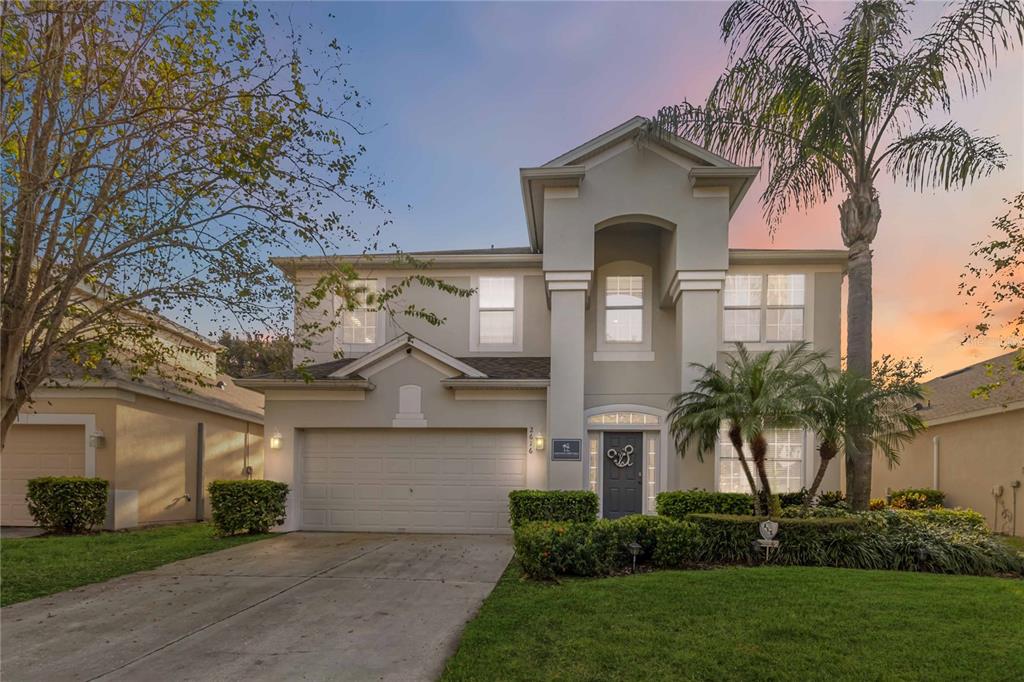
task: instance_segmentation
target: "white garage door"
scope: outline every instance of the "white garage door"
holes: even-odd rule
[[[525,487],[526,465],[526,430],[401,429],[318,429],[305,431],[302,462],[301,528],[308,530],[409,532],[508,533],[508,492]]]

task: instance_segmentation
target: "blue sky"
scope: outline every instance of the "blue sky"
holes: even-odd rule
[[[661,105],[703,98],[727,60],[717,25],[726,3],[277,3],[274,10],[289,17],[298,30],[311,26],[349,46],[347,76],[372,103],[357,122],[370,132],[359,140],[367,146],[366,167],[386,182],[382,197],[395,218],[384,238],[405,250],[521,245],[527,244],[517,168],[540,164],[637,114],[651,115]],[[984,237],[993,218],[1004,211],[1000,200],[1024,188],[1022,137],[1024,72],[1019,51],[1003,56],[988,90],[970,102],[956,102],[952,116],[970,129],[998,136],[1012,156],[1007,170],[963,192],[918,194],[888,179],[881,182],[883,219],[876,245],[876,347],[880,351],[924,357],[935,370],[950,369],[998,352],[993,342],[964,348],[958,342],[975,315],[956,294],[956,284],[972,242]],[[756,187],[733,219],[731,246],[812,248],[841,246],[835,202],[784,220],[773,243],[761,220]],[[941,15],[944,6],[932,1],[912,9],[915,35]],[[829,21],[838,20],[849,5],[830,3],[816,5]],[[352,251],[352,244],[338,244],[338,252]]]

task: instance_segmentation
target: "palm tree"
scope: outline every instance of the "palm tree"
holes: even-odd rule
[[[754,499],[755,513],[760,516],[763,512],[758,489],[744,453],[744,444],[748,443],[761,488],[767,498],[771,497],[771,488],[765,464],[768,446],[765,432],[769,429],[795,426],[804,423],[801,413],[804,403],[801,399],[808,389],[811,370],[821,362],[822,354],[809,351],[809,344],[805,342],[791,345],[786,350],[752,353],[741,343],[736,344],[736,352],[726,361],[724,371],[714,366],[693,364],[703,372],[691,390],[674,396],[668,419],[677,450],[683,457],[692,444],[697,444],[696,455],[702,462],[704,454],[714,450],[724,424],[728,438],[735,450]]]
[[[769,180],[761,198],[770,231],[789,208],[806,209],[839,194],[844,200],[838,205],[842,238],[849,251],[849,285],[847,321],[848,369],[869,377],[872,359],[872,246],[882,213],[875,181],[883,171],[915,188],[959,188],[1004,166],[1005,152],[994,138],[975,135],[954,122],[932,125],[927,118],[937,108],[948,114],[953,93],[972,96],[987,84],[997,51],[1013,49],[1024,36],[1024,4],[1017,0],[970,0],[956,4],[925,34],[911,40],[906,20],[907,5],[896,0],[865,0],[857,3],[834,32],[814,10],[797,0],[740,0],[729,6],[719,24],[730,49],[729,64],[702,106],[686,102],[661,109],[646,130],[653,135],[672,133],[688,138],[742,164],[764,164]],[[867,441],[857,445],[848,486],[855,509],[866,509],[870,498],[871,454]]]
[[[888,365],[875,363],[875,371],[870,379],[849,371],[824,371],[815,375],[804,398],[803,416],[807,425],[814,430],[818,440],[819,466],[813,482],[805,496],[804,505],[805,510],[815,498],[830,462],[841,452],[846,453],[852,448],[854,437],[863,437],[875,449],[882,453],[891,466],[898,463],[900,447],[925,428],[914,407],[923,399],[923,390],[914,377],[896,377],[879,369]]]

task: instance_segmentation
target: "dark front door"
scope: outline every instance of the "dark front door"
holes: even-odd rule
[[[631,514],[641,514],[642,510],[643,434],[635,432],[618,433],[614,432],[605,432],[602,457],[603,477],[603,517],[612,519]]]

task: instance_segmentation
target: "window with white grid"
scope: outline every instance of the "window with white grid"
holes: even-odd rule
[[[804,432],[799,429],[776,429],[765,432],[768,447],[766,457],[766,470],[773,493],[799,492],[804,485],[803,476],[805,451]],[[718,477],[718,490],[724,492],[738,492],[749,493],[750,489],[736,452],[724,431],[720,435]],[[744,449],[744,456],[756,481],[757,477],[748,443]]]
[[[802,274],[742,274],[727,276],[724,290],[723,337],[724,342],[786,342],[805,340],[804,316],[805,288],[806,275]]]
[[[769,274],[767,278],[767,292],[766,341],[799,341],[804,339],[804,326],[805,274]]]
[[[479,316],[479,337],[478,341],[481,346],[492,345],[507,345],[515,343],[516,293],[515,278],[510,276],[480,277],[478,286]]]
[[[760,341],[763,275],[727,275],[724,293],[723,339],[728,342],[753,342]]]
[[[642,276],[608,276],[605,281],[605,340],[614,343],[639,343],[643,341],[643,327],[644,289]]]
[[[349,345],[371,345],[376,344],[378,312],[375,308],[375,302],[377,290],[377,280],[353,280],[349,285],[349,294],[339,301],[346,308],[342,311],[340,325],[342,343]]]

